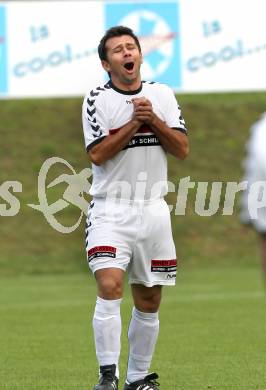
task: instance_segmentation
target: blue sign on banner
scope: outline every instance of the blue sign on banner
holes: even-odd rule
[[[6,7],[4,6],[0,6],[0,93],[6,93],[8,89],[7,76],[7,46],[6,25]]]
[[[135,3],[128,2],[124,3],[110,3],[105,5],[105,25],[106,29],[118,25],[124,25],[130,27],[139,38],[144,56],[144,62],[142,66],[142,77],[147,80],[152,80],[167,84],[176,89],[181,87],[181,56],[179,26],[179,6],[178,2],[153,3]]]

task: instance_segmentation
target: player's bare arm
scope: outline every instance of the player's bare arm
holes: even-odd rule
[[[143,123],[136,118],[137,117],[133,117],[131,121],[130,121],[120,129],[117,133],[110,135],[106,137],[99,143],[92,147],[92,149],[88,151],[91,161],[96,165],[100,165],[112,158],[118,153],[127,145],[134,135],[138,130]]]
[[[134,107],[134,117],[138,120],[149,125],[153,131],[157,136],[166,152],[171,154],[180,159],[185,159],[189,152],[189,146],[188,139],[186,135],[179,131],[174,131],[169,127],[154,113],[151,102],[147,98],[141,97],[143,98],[137,98],[132,100]]]

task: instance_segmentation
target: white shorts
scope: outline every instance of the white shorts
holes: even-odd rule
[[[98,269],[109,268],[119,268],[125,271],[128,270],[129,283],[140,284],[150,287],[156,285],[175,285],[177,262],[174,241],[173,242],[169,208],[166,202],[162,199],[151,201],[135,201],[130,203],[122,201],[118,204],[113,201],[102,199],[94,199],[90,204],[86,224],[86,248],[88,264],[93,273]]]

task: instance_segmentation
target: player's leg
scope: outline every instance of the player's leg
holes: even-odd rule
[[[129,353],[127,375],[127,380],[124,389],[127,390],[135,390],[138,386],[146,384],[146,389],[155,389],[157,376],[155,373],[148,375],[149,370],[159,331],[159,325],[158,312],[161,300],[162,286],[145,287],[144,285],[132,284],[132,294],[134,302],[134,306],[128,332],[129,348]]]
[[[103,269],[98,269],[94,274],[96,279],[98,291],[95,309],[93,319],[93,325],[95,345],[97,359],[99,364],[101,377],[98,385],[95,386],[95,390],[112,390],[118,388],[119,366],[121,327],[120,306],[122,299],[123,290],[124,270],[117,268],[105,268]]]
[[[152,287],[147,287],[143,285],[139,284],[132,284],[131,287],[132,295],[134,303],[136,309],[142,312],[149,313],[156,313],[158,312],[161,300],[162,292],[162,287],[161,285],[157,285]]]
[[[129,329],[129,355],[127,379],[123,390],[136,390],[138,386],[145,385],[145,389],[158,389],[156,381],[158,377],[155,373],[148,375],[151,362],[159,331],[159,325],[158,312],[160,304],[163,285],[174,285],[176,276],[176,255],[175,248],[172,236],[170,216],[167,204],[163,201],[159,200],[143,208],[143,216],[141,229],[139,230],[138,239],[135,244],[132,262],[129,267],[129,281],[132,286],[132,293],[135,305],[132,313],[132,317]]]
[[[125,271],[119,268],[102,268],[104,269],[99,269],[94,273],[96,279],[98,292],[97,293],[98,297],[107,300],[112,300],[121,299],[123,295],[123,291],[124,277]]]
[[[119,224],[114,221],[108,213],[109,208],[97,200],[89,210],[87,221],[86,236],[86,249],[88,262],[89,266],[95,277],[97,284],[97,297],[93,320],[93,327],[97,359],[99,363],[100,371],[99,383],[94,388],[94,390],[116,390],[118,387],[118,381],[119,375],[118,364],[120,352],[121,320],[120,313],[120,306],[122,299],[124,274],[130,258],[130,250],[129,246],[121,233],[122,229]]]

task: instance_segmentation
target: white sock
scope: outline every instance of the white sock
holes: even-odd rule
[[[131,321],[129,327],[128,333],[129,347],[129,354],[127,374],[127,382],[131,383],[144,378],[148,373],[150,366],[159,331],[159,324],[158,313],[144,313],[139,311],[135,308],[133,308]]]
[[[94,315],[93,319],[94,339],[95,339],[96,355],[100,366],[116,364],[116,375],[119,379],[119,370],[118,366],[120,351],[121,322],[120,311],[120,306],[122,299],[112,300],[107,300],[97,297]]]

